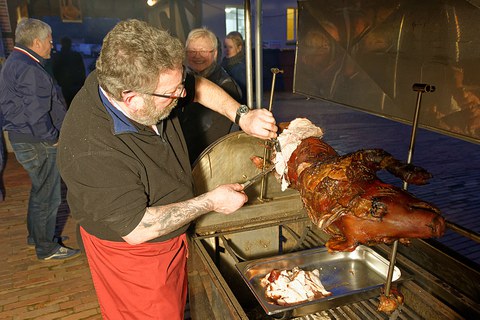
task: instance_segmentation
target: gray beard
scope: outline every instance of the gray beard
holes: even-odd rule
[[[137,122],[146,126],[151,126],[155,125],[162,120],[168,117],[178,102],[178,99],[174,99],[168,106],[160,110],[158,110],[154,102],[154,97],[145,97],[145,103],[144,108],[135,114],[131,116],[132,120]]]

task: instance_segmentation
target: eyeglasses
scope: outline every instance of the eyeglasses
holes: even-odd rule
[[[186,92],[184,84],[185,84],[186,74],[186,69],[184,66],[183,69],[182,82],[176,88],[172,93],[166,93],[162,94],[156,93],[141,93],[147,95],[164,98],[172,99],[176,99],[183,98],[186,96]],[[125,93],[129,93],[133,91],[131,90],[126,90],[122,92]]]
[[[177,99],[182,98],[186,96],[186,91],[183,83],[176,88],[174,92],[170,93],[163,94],[151,93],[143,93],[147,95],[159,97],[173,99]]]
[[[202,56],[207,56],[209,54],[214,52],[214,50],[208,50],[210,51],[204,50],[198,50],[200,51],[192,50],[188,50],[186,51],[187,55],[192,56],[192,57],[197,55],[198,54]]]

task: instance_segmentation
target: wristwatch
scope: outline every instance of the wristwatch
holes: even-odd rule
[[[246,114],[250,111],[249,107],[246,105],[240,105],[236,111],[235,124],[239,125],[239,121],[242,116]]]

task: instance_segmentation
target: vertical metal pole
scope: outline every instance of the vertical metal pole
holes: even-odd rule
[[[421,84],[417,83],[412,86],[413,90],[417,92],[416,106],[413,120],[411,136],[410,143],[407,160],[407,164],[411,163],[413,157],[415,141],[416,137],[416,133],[418,126],[422,95],[425,92],[434,92],[436,87],[431,85],[425,84]],[[398,240],[394,241],[390,259],[386,285],[385,286],[385,295],[388,297],[390,294],[391,285],[398,247]],[[403,189],[406,191],[408,187],[408,183],[404,181],[403,184]]]
[[[217,265],[218,267],[220,260],[220,246],[219,237],[215,237],[214,240],[215,251],[214,258],[215,265]]]
[[[256,80],[255,84],[256,92],[256,108],[263,108],[263,51],[262,28],[262,0],[256,0],[256,12],[255,43],[255,76]]]
[[[284,71],[277,68],[272,68],[271,71],[273,75],[272,80],[272,82],[270,98],[268,110],[271,112],[272,111],[273,99],[275,85],[276,75],[279,73],[283,73]],[[264,153],[263,158],[263,168],[265,169],[266,167],[267,159],[270,158],[270,152],[271,150],[268,145],[269,141],[265,141]],[[262,177],[261,186],[261,192],[259,198],[260,202],[264,200],[264,195],[266,191],[266,182],[267,176]]]
[[[249,0],[245,0],[244,4],[245,16],[245,48],[246,70],[246,80],[247,106],[253,107],[253,77],[252,50],[251,27],[251,8]]]
[[[274,91],[275,87],[276,75],[280,73],[284,74],[284,70],[276,68],[271,68],[271,71],[273,75],[272,82],[270,97],[268,110],[271,112],[272,111],[273,99]]]
[[[284,243],[283,230],[282,225],[279,225],[278,228],[279,234],[278,241],[279,239],[278,245],[279,249],[278,253],[281,254],[283,254],[283,241]]]
[[[280,73],[284,74],[284,70],[276,68],[271,68],[271,71],[273,75],[272,82],[270,97],[268,110],[271,112],[272,112],[273,100],[274,91],[275,87],[276,75]]]

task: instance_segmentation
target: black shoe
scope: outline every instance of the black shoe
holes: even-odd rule
[[[69,236],[54,236],[54,242],[56,242],[60,244],[63,244],[63,242],[68,240],[70,239]]]
[[[76,249],[71,249],[63,246],[59,246],[61,247],[54,253],[44,258],[40,258],[40,260],[59,260],[68,259],[72,258],[77,257],[80,255],[80,250]]]
[[[61,244],[63,244],[63,242],[69,240],[69,236],[54,236],[54,242]],[[32,237],[27,237],[27,245],[31,247],[35,247],[35,243]]]

